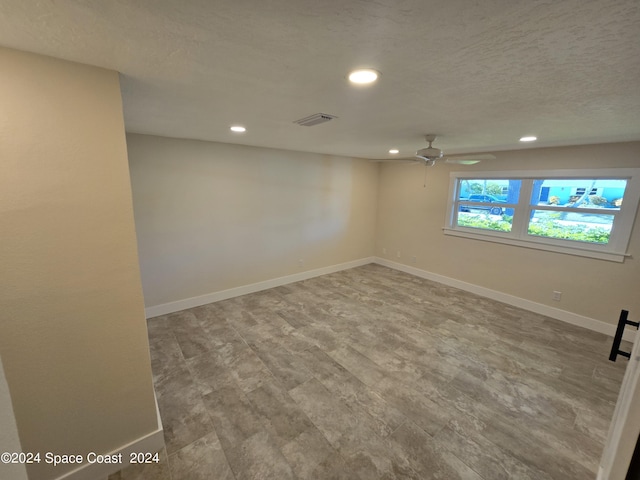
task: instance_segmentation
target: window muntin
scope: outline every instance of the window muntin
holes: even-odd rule
[[[445,233],[493,241],[618,261],[623,261],[640,197],[640,169],[603,169],[599,170],[581,170],[490,172],[486,175],[482,173],[452,172],[448,216]],[[489,195],[495,198],[485,198],[480,195]]]

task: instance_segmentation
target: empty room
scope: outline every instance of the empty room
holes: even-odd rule
[[[385,479],[496,480],[627,480],[640,478],[640,342],[635,342],[640,314],[640,224],[640,5],[634,0],[541,1],[271,1],[267,2],[4,0],[0,5],[0,478],[11,480]]]

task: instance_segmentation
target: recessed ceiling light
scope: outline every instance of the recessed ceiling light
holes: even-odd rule
[[[524,136],[520,138],[520,142],[532,142],[537,140],[537,137],[533,136]]]
[[[380,74],[376,70],[370,69],[359,69],[351,72],[348,77],[351,82],[357,84],[369,84],[375,82]]]
[[[237,133],[242,133],[246,131],[246,128],[242,126],[236,125],[230,127],[230,130]]]
[[[389,152],[391,154],[398,154],[399,152],[399,150],[397,149],[390,149]]]

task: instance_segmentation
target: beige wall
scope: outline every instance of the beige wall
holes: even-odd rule
[[[377,164],[361,160],[261,148],[139,135],[127,135],[141,267],[147,307],[155,306],[374,255],[399,263],[609,323],[615,323],[621,307],[640,312],[640,303],[634,290],[640,278],[640,267],[634,256],[618,263],[447,236],[443,232],[450,172],[464,167],[465,171],[635,167],[640,166],[640,143],[612,144],[499,152],[497,160],[468,167],[451,166],[443,163],[427,171],[427,186],[423,188],[424,168],[419,166],[382,164],[378,172]],[[628,251],[632,254],[640,249],[640,236],[636,229]],[[552,302],[551,291],[563,291],[562,302]]]
[[[623,264],[612,262],[449,236],[445,236],[442,230],[445,220],[450,171],[459,170],[470,171],[636,167],[640,166],[640,143],[622,143],[572,147],[536,149],[499,152],[496,160],[465,167],[441,163],[427,170],[427,187],[423,187],[424,167],[409,165],[386,165],[381,166],[376,251],[377,256],[424,270],[609,323],[616,323],[620,309],[625,308],[640,317],[640,296],[637,291],[640,280],[640,224],[637,220],[628,252],[632,254]],[[553,289],[564,292],[560,303],[550,300]],[[410,259],[416,255],[416,264]],[[388,254],[381,253],[385,247]]]
[[[110,451],[156,430],[157,425],[137,257],[118,73],[6,49],[0,49],[0,169],[0,215],[2,247],[0,251],[0,349],[23,450],[33,452],[54,452],[65,454]],[[28,468],[31,480],[56,478],[74,466],[53,467],[43,463]]]
[[[377,180],[378,169],[376,164],[364,160],[262,148],[140,135],[127,135],[128,146],[143,285],[146,305],[154,306],[368,257],[374,254]]]

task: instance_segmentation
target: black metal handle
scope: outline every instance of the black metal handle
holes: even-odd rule
[[[626,310],[621,310],[621,312],[617,328],[612,347],[609,359],[610,360],[615,362],[617,355],[621,355],[629,359],[631,355],[630,352],[621,351],[620,346],[626,325],[630,325],[639,328],[640,326],[640,322],[635,322],[628,320],[628,316],[629,312]]]

